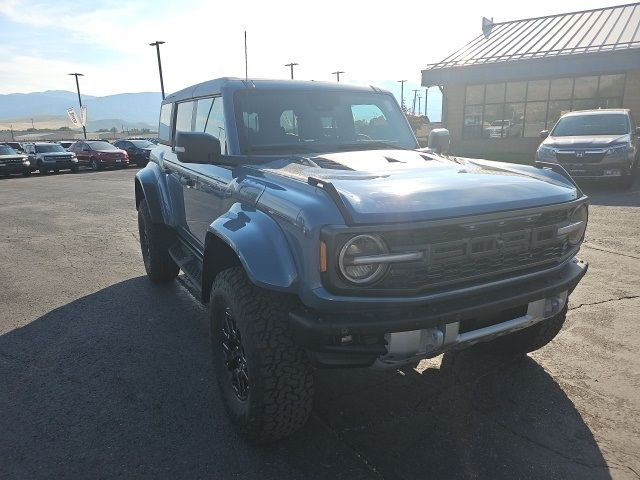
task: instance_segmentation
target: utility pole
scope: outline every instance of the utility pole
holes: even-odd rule
[[[346,73],[343,71],[338,71],[340,70],[333,72],[332,71],[332,75],[336,75],[337,82],[340,82],[340,74],[342,73]]]
[[[14,133],[13,129],[13,125],[10,125],[11,138],[13,142],[14,141],[15,141]]]
[[[400,80],[397,82],[401,84],[401,108],[404,112],[405,109],[404,98],[404,83],[408,81],[406,80]]]
[[[425,117],[429,118],[428,117],[427,109],[428,95],[428,88],[430,87],[426,87],[425,90],[425,111],[424,109]]]
[[[81,76],[85,76],[81,73],[70,73],[69,76],[75,76],[75,80],[76,84],[78,97],[80,108],[81,111],[82,109],[82,104],[80,90],[78,77]],[[87,138],[86,132],[86,128],[84,125],[82,126],[83,130],[83,134],[85,141]]]
[[[32,129],[35,130],[34,122],[33,118],[30,118],[30,120],[32,124]]]
[[[298,65],[300,64],[292,62],[284,65],[290,67],[290,75],[292,81],[294,78],[294,69],[293,67]]]
[[[415,111],[416,101],[418,89],[414,89],[413,91],[414,93],[413,104],[412,111],[413,115],[415,115]]]
[[[163,76],[161,63],[160,50],[160,45],[164,44],[166,42],[162,41],[155,41],[157,42],[150,43],[149,46],[156,46],[158,64],[160,80],[162,96],[163,101],[165,98],[165,93],[163,80]]]
[[[418,116],[422,115],[421,114],[421,100],[422,96],[421,95],[417,95],[418,103]]]

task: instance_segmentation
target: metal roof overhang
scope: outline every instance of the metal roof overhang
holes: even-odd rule
[[[500,82],[506,81],[529,80],[539,78],[615,73],[636,70],[640,70],[640,49],[627,49],[625,50],[562,55],[539,58],[512,60],[500,62],[491,62],[462,66],[428,69],[422,71],[422,86],[426,87],[438,85],[442,86]]]

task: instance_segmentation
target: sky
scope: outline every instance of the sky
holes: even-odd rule
[[[420,71],[430,63],[439,61],[480,34],[482,16],[493,17],[496,22],[621,4],[622,0],[576,0],[524,2],[486,0],[482,2],[458,1],[429,2],[409,0],[377,3],[353,0],[277,1],[252,0],[224,2],[205,0],[93,0],[85,3],[75,0],[31,1],[27,0],[0,0],[0,94],[55,90],[74,90],[75,83],[69,72],[82,72],[81,87],[83,93],[101,96],[110,94],[160,90],[155,49],[147,44],[157,40],[165,41],[161,53],[166,93],[173,92],[193,84],[222,76],[244,76],[244,48],[243,31],[247,30],[249,76],[256,78],[289,78],[289,68],[283,65],[292,61],[300,64],[295,69],[295,79],[334,81],[331,71],[344,70],[340,81],[380,86],[400,95],[397,80],[405,79],[405,102],[411,107],[414,88],[420,88]],[[439,103],[437,88],[429,91],[430,105]]]

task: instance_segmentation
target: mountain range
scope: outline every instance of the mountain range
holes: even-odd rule
[[[121,124],[129,125],[134,124],[150,127],[157,125],[161,98],[160,92],[142,92],[140,93],[127,93],[105,96],[82,95],[83,104],[87,106],[87,114],[89,125],[99,121],[103,123],[107,120],[119,129]],[[79,114],[77,93],[68,91],[53,90],[43,92],[6,94],[0,95],[0,123],[5,124],[12,120],[22,123],[26,119],[34,118],[34,125],[40,119],[47,118],[50,122],[55,116],[59,121],[66,118],[66,109],[73,106]],[[71,126],[67,119],[67,124]]]

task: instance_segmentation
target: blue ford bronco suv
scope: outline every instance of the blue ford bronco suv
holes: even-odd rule
[[[201,302],[208,304],[216,377],[230,417],[244,435],[255,442],[283,438],[303,426],[312,408],[315,367],[394,367],[478,343],[491,352],[521,355],[544,346],[558,334],[565,319],[568,297],[588,269],[577,257],[587,224],[587,199],[558,163],[527,166],[448,156],[449,133],[443,129],[431,133],[429,147],[421,149],[393,95],[377,88],[332,83],[221,78],[193,86],[168,96],[161,106],[158,146],[152,150],[149,164],[135,175],[135,193],[142,253],[147,274],[153,282],[169,282],[182,272]]]

